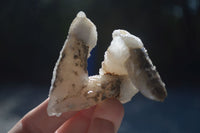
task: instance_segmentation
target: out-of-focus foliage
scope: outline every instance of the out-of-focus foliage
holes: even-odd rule
[[[60,50],[67,36],[67,32],[71,22],[79,10],[83,10],[92,21],[96,24],[98,32],[98,43],[93,53],[92,59],[89,62],[94,65],[90,67],[90,73],[93,74],[97,73],[103,59],[103,54],[109,45],[112,38],[111,34],[114,29],[126,29],[131,33],[141,38],[144,44],[148,50],[149,54],[165,82],[170,85],[177,85],[185,83],[196,83],[199,79],[200,69],[200,4],[199,0],[128,0],[126,1],[120,0],[37,0],[5,0],[0,2],[0,62],[1,60],[0,70],[1,74],[0,79],[1,83],[16,82],[31,82],[39,84],[49,84],[51,79],[52,71]]]

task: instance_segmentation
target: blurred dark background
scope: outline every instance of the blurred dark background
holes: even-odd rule
[[[42,101],[47,97],[54,66],[64,42],[67,36],[69,27],[71,23],[78,11],[83,10],[90,19],[94,22],[97,27],[98,35],[98,40],[96,48],[92,52],[88,67],[90,75],[97,74],[103,60],[103,55],[112,40],[111,34],[114,29],[124,29],[141,38],[151,58],[167,87],[169,96],[164,103],[159,103],[146,99],[140,94],[133,98],[132,102],[125,104],[126,113],[120,132],[126,133],[134,131],[140,133],[152,132],[156,133],[163,132],[165,133],[170,132],[198,132],[200,128],[197,124],[200,118],[199,112],[200,112],[200,87],[199,83],[200,79],[200,0],[107,0],[58,0],[0,0],[0,7],[0,87],[1,95],[0,100],[1,110],[0,115],[2,119],[0,122],[0,129],[2,125],[2,132],[7,131],[20,118],[28,111]]]

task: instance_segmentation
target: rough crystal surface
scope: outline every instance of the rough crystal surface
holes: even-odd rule
[[[58,116],[63,112],[80,110],[87,108],[96,104],[107,98],[113,97],[118,99],[123,103],[130,101],[133,96],[139,91],[145,96],[153,100],[163,101],[167,94],[164,84],[152,63],[145,49],[141,40],[137,37],[124,30],[115,30],[113,33],[113,40],[105,53],[101,68],[98,75],[88,77],[87,66],[87,59],[91,50],[95,47],[97,40],[97,33],[95,25],[87,18],[84,12],[79,12],[70,27],[68,36],[60,53],[60,55],[54,69],[53,74],[49,96],[50,97],[47,110],[49,117],[54,115]]]

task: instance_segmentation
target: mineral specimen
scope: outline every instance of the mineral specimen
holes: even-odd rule
[[[69,111],[75,111],[87,108],[96,104],[107,98],[113,97],[119,99],[120,103],[125,103],[131,100],[132,97],[139,91],[148,98],[159,101],[163,101],[167,94],[164,83],[162,81],[156,69],[153,65],[141,40],[137,37],[124,30],[115,30],[113,33],[113,39],[110,46],[105,53],[101,68],[98,75],[88,77],[87,66],[87,59],[90,55],[90,51],[95,47],[97,40],[97,33],[95,25],[87,18],[84,12],[79,12],[70,27],[67,39],[60,53],[60,55],[54,69],[49,96],[50,97],[47,110],[49,117],[54,115],[59,116],[61,113]]]

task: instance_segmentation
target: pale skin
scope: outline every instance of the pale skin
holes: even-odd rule
[[[8,133],[55,133],[53,132],[60,133],[117,133],[124,115],[124,110],[123,106],[118,100],[114,99],[108,99],[88,109],[83,110],[79,111],[69,112],[64,113],[59,117],[54,116],[50,117],[47,115],[47,111],[46,111],[48,103],[48,99],[45,100],[45,101],[35,108],[26,114]]]

